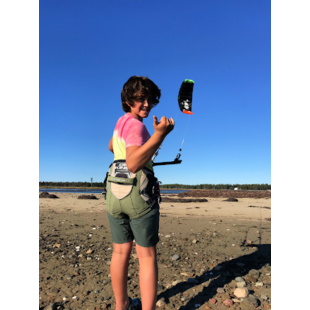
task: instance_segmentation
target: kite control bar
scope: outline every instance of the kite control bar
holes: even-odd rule
[[[182,160],[176,159],[174,161],[166,162],[153,163],[153,166],[166,165],[179,164],[183,161]]]
[[[175,161],[165,162],[153,163],[152,166],[166,165],[179,164],[183,161],[179,159],[181,155],[181,153],[180,153],[182,149],[180,149],[180,152],[179,152],[174,160]],[[153,162],[154,160],[158,153],[158,149],[157,151],[154,155],[153,158]]]

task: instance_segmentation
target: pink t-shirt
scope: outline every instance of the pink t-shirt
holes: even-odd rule
[[[119,118],[116,124],[113,135],[113,144],[114,160],[126,159],[126,147],[133,146],[141,146],[151,137],[145,126],[142,122],[137,119],[130,113],[126,113],[126,114]],[[147,164],[146,167],[153,170],[151,159]]]

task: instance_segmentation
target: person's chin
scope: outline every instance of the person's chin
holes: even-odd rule
[[[139,115],[143,118],[147,118],[149,114],[149,112],[143,112]]]

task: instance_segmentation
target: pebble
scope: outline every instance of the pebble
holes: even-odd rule
[[[234,291],[234,295],[238,298],[244,298],[248,296],[249,294],[249,290],[246,288],[236,288]]]
[[[235,280],[237,282],[244,282],[244,279],[241,277],[236,277]]]
[[[164,300],[164,298],[162,298],[156,302],[156,306],[159,307],[164,307],[166,304]]]
[[[172,282],[172,286],[174,286],[183,281],[180,280],[177,280]]]
[[[255,269],[251,269],[249,272],[249,276],[250,274],[253,278],[258,279],[260,275],[260,272],[259,271]]]
[[[242,288],[246,287],[246,282],[244,281],[239,281],[238,283],[237,281],[237,286],[238,288]]]
[[[86,252],[86,254],[90,254],[94,251],[90,249]]]
[[[197,308],[201,306],[201,304],[195,304],[195,308]]]
[[[242,301],[238,300],[240,299],[234,298],[231,300],[235,303],[240,303]]]
[[[57,307],[56,303],[52,303],[50,304],[45,308],[43,309],[46,310],[56,310],[57,308]]]
[[[205,308],[206,310],[210,310],[211,308],[207,305],[205,303]]]
[[[180,259],[180,256],[177,254],[176,254],[172,256],[172,260],[176,260]]]
[[[255,285],[257,287],[263,287],[263,282],[256,282]]]
[[[189,278],[187,282],[190,283],[194,284],[198,284],[199,282],[197,279],[193,278]]]
[[[217,288],[217,293],[224,293],[225,292],[223,288]]]
[[[265,295],[261,295],[261,298],[264,300],[268,300],[268,297]]]
[[[209,302],[212,304],[216,304],[217,300],[213,298],[212,298],[208,300],[210,301]]]
[[[195,239],[193,239],[192,242],[194,244],[196,244],[198,241]]]
[[[172,236],[171,235],[167,235],[164,237],[168,238]]]
[[[227,299],[222,303],[226,306],[232,306],[233,305],[233,301],[231,299]]]
[[[187,296],[185,296],[181,298],[182,303],[183,302],[189,299],[189,297]]]
[[[246,301],[247,301],[251,304],[255,306],[253,307],[258,307],[259,303],[258,299],[253,295],[249,295],[246,299]]]
[[[236,244],[232,244],[233,248],[235,245]]]

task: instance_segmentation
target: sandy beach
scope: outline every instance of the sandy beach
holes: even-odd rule
[[[160,240],[157,246],[158,250],[159,281],[158,286],[158,309],[271,309],[271,198],[237,198],[239,201],[227,201],[222,197],[203,197],[208,202],[190,202],[190,197],[182,197],[182,202],[173,202],[181,197],[177,195],[161,195],[173,201],[160,203]],[[64,193],[52,193],[60,198],[39,198],[40,223],[39,244],[40,277],[39,305],[40,309],[115,309],[115,302],[112,290],[109,267],[112,253],[112,241],[104,197],[100,194],[94,194],[98,199],[77,199],[82,194]],[[139,287],[139,269],[137,256],[133,247],[128,276],[128,285],[129,297],[140,298]],[[236,291],[238,287],[245,295],[241,298]]]

